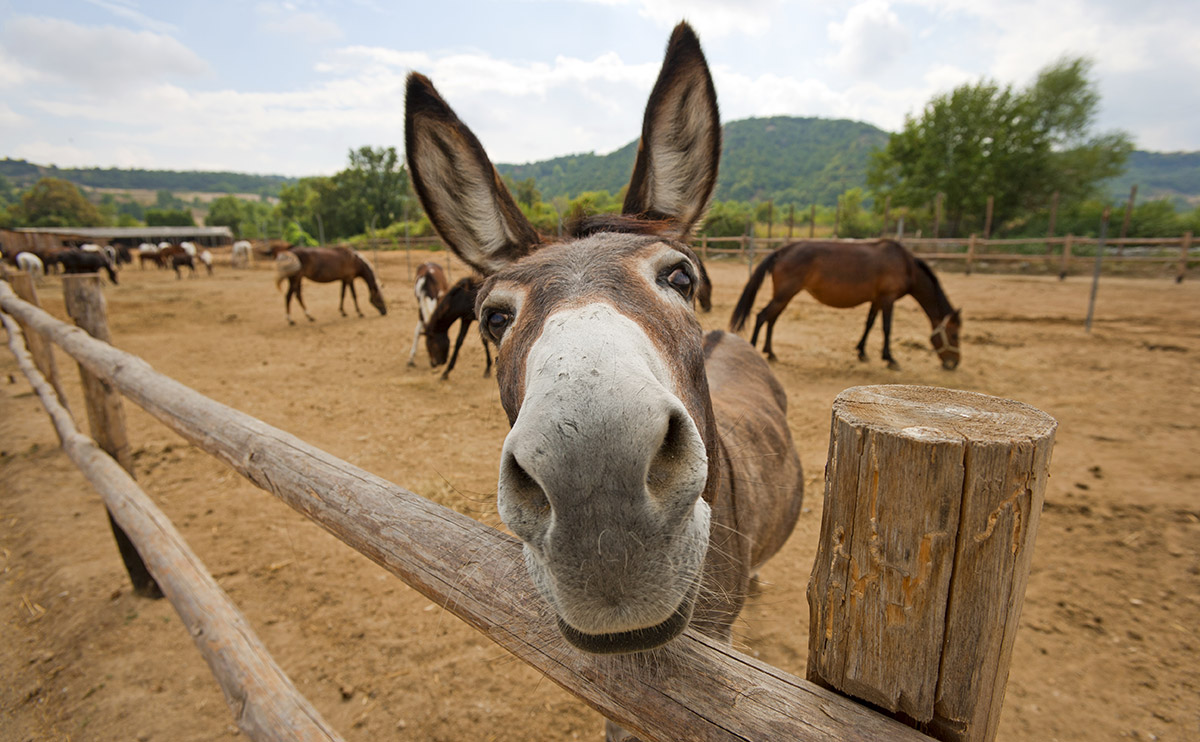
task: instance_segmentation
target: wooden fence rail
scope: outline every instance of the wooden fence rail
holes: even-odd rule
[[[39,371],[23,345],[23,334],[11,317],[0,313],[0,320],[9,332],[9,348],[49,414],[66,454],[101,496],[110,514],[142,555],[149,570],[176,611],[216,677],[240,729],[252,739],[279,742],[340,742],[341,738],[299,692],[269,654],[247,621],[165,516],[142,491],[122,466],[89,438],[79,432],[68,410],[58,401],[55,390]],[[9,292],[8,286],[0,281],[0,292]]]
[[[515,539],[419,496],[326,453],[285,432],[210,399],[154,370],[149,364],[60,321],[18,298],[0,281],[0,308],[60,347],[83,366],[186,439],[221,460],[482,633],[609,718],[649,740],[846,740],[910,742],[930,739],[915,730],[833,692],[769,666],[690,631],[648,659],[641,656],[595,656],[574,649],[560,637],[520,564],[520,545]]]

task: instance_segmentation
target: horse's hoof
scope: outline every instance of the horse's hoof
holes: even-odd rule
[[[889,360],[887,363],[887,369],[894,371],[900,371],[900,365],[893,360]]]
[[[857,357],[860,362],[867,362],[868,360],[868,356],[863,352],[859,352]]]
[[[306,318],[311,322],[315,322],[315,318],[306,315]]]
[[[416,365],[415,361],[411,360],[409,360],[406,365],[407,367],[412,368],[416,366]]]
[[[289,318],[287,321],[290,327],[295,325],[295,321]]]
[[[767,356],[767,360],[770,362],[775,362],[778,360],[776,355],[773,353],[768,353]]]

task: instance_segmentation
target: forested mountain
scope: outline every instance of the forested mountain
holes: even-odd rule
[[[1138,184],[1138,202],[1164,197],[1193,206],[1200,205],[1200,152],[1163,153],[1134,150],[1127,163],[1127,170],[1122,176],[1112,179],[1108,192],[1116,199],[1127,199],[1132,185]]]
[[[18,187],[27,187],[43,176],[67,180],[81,186],[104,188],[239,193],[252,193],[266,195],[278,195],[280,187],[298,179],[275,175],[257,175],[228,172],[182,171],[101,168],[62,168],[38,165],[24,160],[4,158],[0,160],[0,174]]]
[[[868,124],[845,120],[786,117],[770,117],[729,122],[723,126],[724,144],[715,199],[745,201],[774,199],[780,202],[835,204],[837,195],[848,189],[864,185],[869,152],[887,142],[888,133]],[[574,197],[586,190],[606,190],[614,194],[627,183],[636,154],[636,140],[608,155],[583,154],[566,156],[524,165],[499,164],[498,171],[518,182],[533,176],[544,199],[560,196]]]

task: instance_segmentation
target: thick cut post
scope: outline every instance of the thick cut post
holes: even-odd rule
[[[69,409],[59,378],[52,345],[39,333],[33,332],[26,325],[20,324],[25,338],[25,344],[38,370],[52,386],[59,402],[64,408]],[[32,277],[28,273],[20,272],[12,277],[11,286],[19,298],[35,306],[41,306]]]
[[[871,386],[846,389],[835,401],[820,542],[808,590],[810,613],[808,678],[897,713],[939,740],[993,740],[995,736],[1048,473],[1056,421],[1044,413],[1023,403],[964,391],[911,386]]]
[[[126,433],[124,411],[121,396],[113,387],[80,364],[79,368],[92,438],[133,477],[134,473],[131,450]],[[79,327],[95,338],[109,343],[111,339],[107,322],[106,304],[98,274],[64,275],[63,282],[64,301],[68,313]],[[162,593],[133,544],[109,512],[109,519],[118,548],[136,593],[145,597],[162,598]]]

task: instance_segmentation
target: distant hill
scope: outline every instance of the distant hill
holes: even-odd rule
[[[1110,180],[1106,190],[1114,199],[1121,200],[1127,199],[1132,185],[1137,184],[1139,188],[1137,202],[1161,198],[1169,198],[1176,203],[1176,207],[1193,208],[1200,206],[1200,152],[1158,153],[1137,150],[1132,152],[1124,174]]]
[[[864,186],[869,153],[887,142],[888,133],[868,124],[846,120],[787,117],[770,117],[727,122],[723,128],[724,145],[715,197],[720,200],[773,200],[834,205],[839,193],[856,186]],[[544,199],[562,195],[573,197],[587,190],[606,190],[614,194],[626,184],[633,167],[637,144],[636,140],[607,155],[576,154],[523,165],[499,164],[497,170],[519,182],[533,176]]]
[[[64,179],[82,186],[101,188],[238,193],[254,193],[277,196],[282,185],[296,182],[296,178],[273,175],[257,175],[229,172],[181,171],[104,168],[62,168],[34,164],[24,160],[4,158],[0,160],[0,173],[18,187],[27,187],[42,177],[54,177]]]

